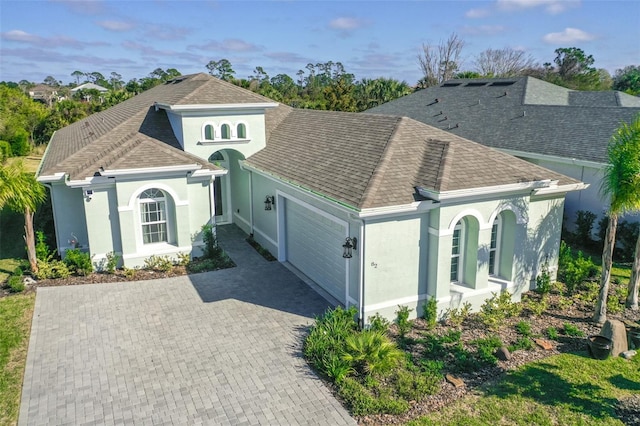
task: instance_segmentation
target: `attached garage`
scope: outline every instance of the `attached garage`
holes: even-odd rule
[[[346,235],[346,223],[328,214],[291,199],[287,198],[285,202],[285,228],[286,260],[342,303],[345,303],[346,291],[346,262],[342,255],[342,248]]]

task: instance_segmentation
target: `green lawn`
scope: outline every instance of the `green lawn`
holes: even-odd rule
[[[11,425],[16,424],[19,411],[22,381],[25,367],[28,343],[35,300],[35,294],[17,295],[0,299],[0,425]]]
[[[586,353],[562,354],[523,366],[519,370],[509,373],[505,378],[474,393],[437,412],[409,423],[413,426],[441,425],[624,425],[615,415],[614,408],[618,398],[640,393],[640,356],[629,362],[619,357],[601,361],[589,358]]]

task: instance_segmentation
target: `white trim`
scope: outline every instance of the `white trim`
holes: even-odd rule
[[[278,196],[294,202],[328,219],[345,227],[345,237],[348,237],[348,222],[333,215],[319,208],[312,205],[278,189],[276,189],[276,196]]]
[[[141,194],[146,190],[156,188],[166,192],[171,196],[173,204],[177,207],[182,206],[189,206],[189,200],[180,200],[180,199],[174,189],[167,185],[159,182],[154,182],[152,183],[147,183],[139,187],[134,191],[130,197],[128,204],[125,206],[118,206],[118,211],[125,211],[134,210],[139,196]]]
[[[492,236],[493,232],[493,227],[497,225],[496,233],[495,248],[492,248],[491,243],[491,235],[488,250],[489,257],[488,262],[489,276],[493,277],[495,276],[499,276],[500,266],[500,260],[501,250],[502,246],[501,241],[503,230],[503,220],[501,215],[497,215],[494,220],[490,231]],[[491,267],[491,254],[493,250],[494,256],[493,273],[490,271]]]
[[[239,214],[240,213],[233,212],[232,215],[234,219],[237,219],[243,223],[248,227],[250,228],[251,226],[250,222]]]
[[[464,221],[460,220],[454,228],[452,235],[452,249],[449,258],[450,261],[449,266],[449,281],[451,284],[464,283],[464,265],[466,250],[467,248],[465,243],[465,239],[467,231],[467,227]],[[453,239],[456,230],[459,230],[458,245],[458,253],[454,254],[453,251]],[[451,266],[455,257],[457,260],[456,280],[451,280],[451,274],[452,270]]]
[[[542,195],[559,194],[574,191],[582,190],[588,188],[590,184],[582,182],[576,184],[564,185],[555,187],[547,188],[534,189],[531,194],[533,196]]]
[[[515,215],[517,224],[527,224],[527,218],[525,212],[521,212],[523,210],[513,203],[509,202],[508,204],[502,204],[491,214],[487,223],[493,225],[494,220],[502,213],[505,211],[511,211]]]
[[[448,235],[453,235],[454,228],[461,219],[468,216],[474,216],[478,221],[480,229],[486,229],[486,225],[487,225],[484,221],[480,212],[474,209],[465,209],[457,214],[450,222],[447,228],[448,233],[442,230],[440,234],[441,236]]]
[[[202,166],[194,163],[195,164],[183,165],[168,166],[158,167],[138,168],[124,169],[108,169],[100,172],[102,176],[124,176],[129,175],[144,174],[158,172],[164,173],[167,172],[177,172],[184,171],[184,172],[197,170],[202,168]]]
[[[438,201],[445,201],[471,199],[475,200],[489,196],[495,196],[499,194],[528,192],[537,189],[557,186],[558,181],[546,180],[539,181],[500,185],[476,188],[468,188],[451,191],[437,192],[422,188],[417,188],[420,194],[430,199]]]
[[[420,295],[415,295],[396,299],[371,305],[365,305],[364,310],[365,314],[368,312],[373,312],[381,310],[386,308],[393,307],[399,305],[405,305],[411,303],[418,302],[432,297],[427,294],[418,294]]]
[[[127,259],[140,258],[147,258],[153,255],[160,255],[175,254],[186,251],[191,252],[193,246],[178,246],[172,245],[168,243],[159,243],[155,244],[147,244],[143,247],[153,249],[148,251],[147,250],[139,251],[133,253],[127,254],[122,256],[123,260]]]
[[[551,155],[535,153],[517,150],[496,148],[497,150],[517,157],[533,159],[547,161],[564,164],[574,165],[599,169],[603,169],[606,168],[606,163],[603,163],[585,160],[576,159],[576,158],[559,157]]]
[[[39,182],[46,183],[62,181],[65,179],[66,173],[62,172],[58,173],[56,173],[53,175],[38,176],[36,180]]]
[[[198,104],[174,105],[156,102],[154,105],[156,109],[162,109],[179,112],[216,110],[235,110],[258,109],[275,108],[280,104],[275,102],[227,104]]]
[[[425,200],[408,204],[376,208],[362,209],[357,216],[360,218],[381,218],[404,215],[429,211],[440,206],[432,200]]]
[[[278,243],[270,237],[264,232],[258,228],[254,225],[254,229],[253,227],[254,232],[259,234],[266,240],[271,244],[277,248],[278,247]]]

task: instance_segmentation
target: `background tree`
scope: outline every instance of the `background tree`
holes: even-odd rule
[[[80,85],[80,81],[82,80],[85,75],[85,73],[81,71],[77,70],[73,72],[70,75],[76,79],[76,86]]]
[[[60,84],[61,83],[52,76],[47,76],[43,81],[44,84],[53,87],[58,87]]]
[[[632,95],[640,96],[640,66],[629,65],[621,69],[616,70],[615,75],[614,73],[612,88],[615,90],[619,90]]]
[[[122,75],[119,74],[115,72],[111,72],[109,80],[109,84],[112,90],[120,90],[123,86],[124,83],[122,79]]]
[[[453,32],[446,41],[441,41],[439,45],[435,46],[424,44],[422,46],[422,53],[418,56],[418,60],[423,76],[418,84],[423,88],[434,86],[453,78],[461,66],[461,55],[465,42]]]
[[[231,81],[235,72],[232,67],[231,63],[226,59],[222,59],[219,61],[211,61],[205,66],[209,70],[209,74],[220,79],[227,81]]]
[[[531,68],[535,68],[536,64],[532,56],[527,54],[523,51],[506,47],[501,49],[493,49],[489,48],[482,52],[476,57],[474,62],[476,71],[484,76],[491,77],[510,77],[523,75],[524,71]]]
[[[44,186],[37,182],[34,175],[26,172],[21,161],[15,161],[15,162],[0,164],[0,210],[4,208],[8,208],[13,211],[24,213],[24,229],[25,233],[23,237],[27,248],[27,254],[31,269],[34,273],[38,273],[38,268],[35,249],[35,236],[33,224],[33,217],[38,205],[44,201],[46,194]]]
[[[610,78],[605,70],[598,71],[593,66],[595,61],[592,55],[587,55],[582,49],[574,47],[568,48],[559,48],[555,50],[556,56],[554,60],[555,66],[550,63],[544,63],[545,73],[544,79],[552,83],[577,90],[605,90],[611,87],[606,85]]]
[[[601,186],[601,193],[610,199],[610,206],[607,215],[609,219],[604,244],[602,258],[602,271],[599,294],[593,319],[597,323],[603,323],[606,319],[606,309],[611,273],[613,254],[615,243],[615,237],[619,216],[627,212],[640,211],[640,143],[636,143],[637,136],[634,132],[634,128],[624,122],[614,133],[609,142],[607,150],[608,156],[608,164],[605,170]]]

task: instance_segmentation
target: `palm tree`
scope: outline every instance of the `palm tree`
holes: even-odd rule
[[[34,175],[25,171],[22,161],[16,161],[9,164],[0,164],[0,210],[6,207],[11,210],[24,213],[25,224],[24,228],[25,232],[24,239],[27,246],[28,259],[33,272],[37,272],[38,268],[36,260],[35,247],[35,237],[33,225],[33,219],[34,213],[37,208],[44,200],[46,196],[44,187],[36,180]]]
[[[621,137],[624,137],[625,143],[629,146],[630,156],[628,160],[631,164],[631,169],[630,173],[635,173],[633,176],[636,190],[636,194],[640,193],[640,114],[638,114],[634,121],[630,125],[624,124],[621,129]],[[626,301],[626,307],[634,310],[638,310],[638,294],[640,279],[640,236],[639,234],[636,244],[634,256],[634,260],[631,277],[628,286],[628,293]],[[640,210],[638,205],[635,210]]]
[[[593,320],[597,323],[603,323],[606,319],[606,308],[611,272],[613,251],[615,246],[615,235],[619,216],[627,212],[640,210],[640,136],[640,117],[631,125],[624,123],[615,131],[610,140],[607,151],[609,163],[606,167],[601,186],[601,193],[610,197],[610,205],[608,213],[609,220],[604,245],[602,259],[602,272],[599,295]]]

